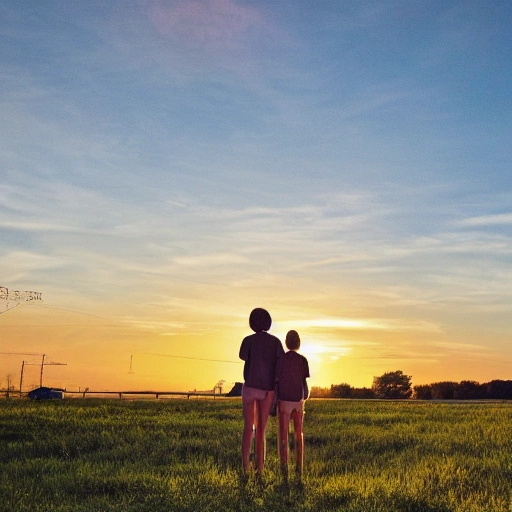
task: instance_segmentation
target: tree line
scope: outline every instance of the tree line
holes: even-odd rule
[[[512,380],[494,380],[482,384],[475,381],[465,380],[460,382],[448,381],[437,382],[430,384],[412,386],[412,376],[405,375],[401,370],[393,371],[374,378],[372,387],[355,388],[346,383],[334,384],[327,388],[312,386],[310,396],[314,398],[342,398],[365,399],[404,399],[433,400],[464,400],[487,399],[512,399]]]

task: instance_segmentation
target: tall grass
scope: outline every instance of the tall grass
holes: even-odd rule
[[[29,511],[272,511],[461,511],[511,511],[512,471],[512,404],[451,404],[408,402],[313,400],[307,403],[305,422],[305,473],[302,484],[292,479],[288,487],[281,481],[276,451],[276,427],[274,418],[269,424],[266,474],[263,483],[251,476],[247,481],[239,474],[242,419],[240,399],[212,400],[125,401],[115,400],[71,399],[55,402],[37,403],[20,400],[0,400],[0,512]]]

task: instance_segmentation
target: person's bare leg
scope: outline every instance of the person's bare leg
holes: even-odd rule
[[[294,410],[292,414],[293,421],[294,425],[295,449],[296,453],[296,473],[299,478],[302,478],[303,471],[304,453],[303,421],[303,412],[301,411]]]
[[[266,426],[270,412],[274,392],[267,392],[265,399],[257,402],[256,408],[257,412],[256,417],[257,417],[256,440],[256,470],[260,475],[263,473],[265,457],[265,446]]]
[[[279,454],[281,470],[283,476],[286,480],[288,477],[288,443],[289,421],[290,417],[287,413],[279,411],[278,443],[279,445]]]
[[[250,456],[251,444],[254,432],[254,428],[256,417],[255,412],[256,402],[252,400],[251,402],[243,403],[243,407],[244,427],[242,441],[242,468],[244,473],[247,474],[250,466]]]

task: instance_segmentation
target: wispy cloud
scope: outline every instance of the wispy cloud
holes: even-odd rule
[[[458,353],[463,352],[468,353],[477,353],[488,352],[489,349],[490,348],[482,344],[468,343],[459,342],[443,341],[435,341],[431,343],[435,347],[439,347],[446,351],[454,351]]]
[[[65,259],[56,255],[46,255],[39,252],[16,250],[5,250],[0,255],[0,266],[2,269],[2,276],[10,282],[24,281],[27,275],[32,275],[52,269],[58,269],[64,267],[66,263]]]
[[[174,80],[178,74],[187,81],[201,77],[209,82],[231,86],[237,83],[244,89],[267,99],[275,98],[275,94],[265,83],[263,72],[265,59],[260,55],[261,47],[268,46],[269,52],[278,56],[278,47],[284,48],[286,39],[272,21],[264,14],[265,10],[254,5],[245,5],[229,0],[207,0],[197,1],[179,0],[171,3],[160,0],[151,0],[144,2],[143,8],[158,37],[152,41],[149,35],[147,39],[148,49],[152,58],[164,63]],[[156,44],[161,47],[161,56],[157,55],[151,50]]]
[[[476,227],[480,227],[500,225],[512,225],[512,213],[502,213],[504,214],[484,215],[486,216],[471,217],[463,220],[458,223],[462,226]]]
[[[193,47],[199,47],[216,53],[220,51],[239,51],[249,31],[262,24],[262,20],[258,11],[252,7],[238,4],[230,0],[211,0],[199,1],[179,0],[171,3],[158,0],[150,2],[148,9],[149,17],[159,33],[166,37],[174,39]]]
[[[227,265],[243,263],[248,263],[249,260],[231,252],[222,252],[218,253],[211,253],[200,256],[182,257],[175,258],[173,261],[179,265],[188,266],[207,266],[211,267],[213,265]]]
[[[396,320],[384,319],[336,318],[315,318],[311,319],[303,319],[293,322],[293,325],[310,330],[320,329],[324,332],[328,329],[339,330],[368,330],[413,331],[440,332],[439,326],[430,322],[422,321],[414,321],[403,319]]]

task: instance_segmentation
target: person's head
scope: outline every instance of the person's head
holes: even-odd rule
[[[270,329],[272,321],[270,314],[265,309],[261,308],[256,308],[251,312],[249,320],[249,324],[251,328],[254,332],[268,331]]]
[[[285,343],[286,343],[286,347],[290,350],[297,351],[300,347],[301,341],[298,333],[294,330],[291,330],[287,333]]]

